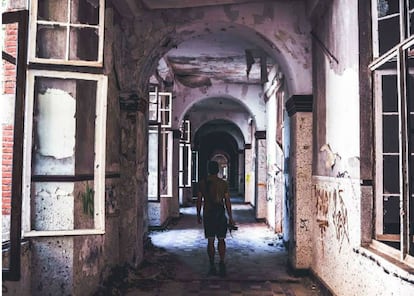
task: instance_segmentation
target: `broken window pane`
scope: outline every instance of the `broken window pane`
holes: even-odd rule
[[[58,1],[42,0],[38,0],[38,20],[52,21],[61,22],[67,22],[68,10],[68,1]]]
[[[99,36],[99,32],[103,30],[103,16],[99,15],[104,11],[100,9],[100,5],[103,4],[103,0],[69,0],[65,1],[45,0],[38,0],[37,10],[37,18],[31,25],[36,27],[36,34],[35,53],[31,55],[32,58],[61,60],[67,62],[72,61],[101,62],[102,56],[102,49],[100,46],[103,36]],[[46,60],[42,60],[42,62],[51,62]]]
[[[34,131],[33,156],[33,175],[65,175],[84,174],[93,174],[95,122],[97,81],[62,79],[43,77],[36,77],[35,82]]]
[[[69,60],[75,60],[94,61],[98,59],[98,49],[99,39],[98,30],[95,28],[71,28],[70,33],[70,47]]]
[[[71,23],[75,24],[79,24],[98,25],[99,23],[99,0],[72,0],[71,17]]]
[[[69,79],[35,76],[34,82],[33,131],[32,156],[31,209],[31,230],[42,231],[53,231],[83,229],[89,229],[94,227],[94,203],[95,199],[94,188],[95,138],[96,102],[98,89],[96,80]]]
[[[37,36],[36,45],[37,43],[36,52],[36,56],[40,58],[51,59],[66,59],[66,46],[67,42],[66,32],[66,28],[52,25],[38,25],[37,30]]]
[[[35,96],[34,117],[33,129],[34,127],[33,156],[34,156],[32,168],[35,175],[75,175],[75,147],[76,125],[76,81],[41,77],[37,77],[35,81]]]

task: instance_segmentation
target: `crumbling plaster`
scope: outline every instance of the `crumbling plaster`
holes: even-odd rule
[[[120,24],[116,51],[121,52],[116,67],[117,73],[122,76],[134,77],[136,79],[120,80],[121,89],[139,89],[143,97],[146,92],[148,80],[157,66],[158,60],[170,49],[177,45],[182,41],[201,34],[205,34],[216,29],[229,29],[236,28],[237,33],[254,39],[259,47],[263,48],[281,67],[286,77],[287,87],[291,94],[311,93],[311,73],[309,27],[305,14],[304,4],[299,1],[290,2],[282,1],[275,3],[263,3],[174,10],[173,9],[152,11],[142,10],[137,11],[133,19],[123,19]]]
[[[360,67],[368,67],[360,63],[360,52],[367,49],[360,47],[358,20],[359,8],[355,1],[331,1],[324,11],[324,15],[314,22],[312,30],[322,44],[314,38],[313,46],[314,62],[314,145],[312,191],[313,214],[312,225],[312,258],[311,269],[319,277],[334,291],[341,291],[341,295],[414,295],[413,277],[384,258],[361,246],[362,242],[367,242],[367,230],[372,226],[372,203],[366,201],[372,200],[372,187],[368,186],[361,188],[359,155],[371,152],[361,150],[360,143],[361,133],[371,128],[369,124],[365,125],[360,123],[360,100],[371,100],[371,96],[361,96],[360,91]],[[336,61],[323,51],[322,45],[335,57]]]

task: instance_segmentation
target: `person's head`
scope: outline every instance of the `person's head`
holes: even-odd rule
[[[208,164],[208,172],[210,175],[214,175],[218,174],[219,170],[219,166],[217,162],[215,161],[210,161]]]

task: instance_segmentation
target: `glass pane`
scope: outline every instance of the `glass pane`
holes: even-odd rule
[[[55,175],[94,174],[94,153],[95,131],[97,81],[35,77],[35,95],[33,131],[33,163],[32,167],[34,175]]]
[[[157,104],[158,106],[157,97],[155,94],[150,93],[149,98],[149,120],[152,121],[157,121],[158,116],[157,111]]]
[[[378,0],[377,5],[378,11],[378,15],[379,17],[383,17],[389,15],[394,14],[399,12],[399,1],[397,0]]]
[[[38,0],[38,20],[54,21],[63,22],[68,22],[68,12],[67,1],[45,0]]]
[[[12,196],[12,178],[13,160],[14,138],[15,96],[16,76],[16,66],[8,61],[3,60],[2,91],[2,98],[0,110],[1,129],[0,134],[2,141],[1,163],[2,195],[2,242],[10,241],[11,202]],[[3,44],[5,51],[12,55],[14,58],[16,55],[16,41],[11,40],[6,36]],[[17,26],[3,26],[3,30],[7,27],[7,30],[17,30]],[[8,267],[8,261],[3,262],[3,268]]]
[[[158,140],[159,142],[158,126],[154,127],[149,126],[148,145],[148,173],[149,171],[148,179],[148,200],[158,200]]]
[[[70,48],[69,59],[73,60],[98,61],[98,49],[99,41],[98,30],[95,28],[70,28]]]
[[[383,75],[382,78],[382,97],[383,103],[382,101],[383,112],[398,112],[398,102],[397,81],[397,76],[395,75]]]
[[[395,46],[400,42],[400,24],[399,15],[398,15],[384,19],[378,21],[379,54],[381,55],[383,54]],[[394,32],[391,35],[390,32]]]
[[[36,77],[35,82],[35,99],[33,121],[33,161],[32,170],[34,175],[75,175],[75,158],[76,114],[76,81],[71,79],[67,80],[52,78]]]
[[[37,30],[36,51],[36,55],[38,58],[57,59],[65,59],[66,55],[66,33],[67,31],[65,27],[48,25],[38,25]]]
[[[99,0],[71,0],[71,23],[80,24],[99,25]]]
[[[399,234],[400,232],[400,197],[398,196],[385,196],[383,201],[384,221],[384,227],[383,232],[384,230],[384,234]]]
[[[169,132],[162,132],[162,160],[160,170],[160,194],[163,195],[167,195],[169,194],[168,173],[168,162],[169,150],[168,152],[169,144]]]
[[[383,192],[385,194],[398,194],[400,193],[399,178],[399,159],[398,155],[384,155],[383,158],[383,187],[384,185]]]
[[[399,151],[399,141],[398,137],[399,133],[399,127],[398,116],[396,115],[384,115],[383,118],[383,152],[386,153],[398,153]]]

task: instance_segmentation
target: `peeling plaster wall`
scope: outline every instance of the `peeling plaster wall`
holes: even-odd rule
[[[313,31],[330,52],[334,55],[338,63],[323,53],[320,45],[315,39],[313,43],[314,85],[314,147],[313,158],[312,199],[313,217],[312,224],[313,234],[312,247],[313,251],[311,269],[319,277],[335,292],[340,291],[343,296],[372,295],[414,295],[413,276],[384,258],[361,246],[361,242],[368,239],[362,235],[362,229],[369,226],[362,225],[362,214],[370,210],[361,206],[370,207],[366,202],[372,191],[360,186],[360,133],[363,128],[360,123],[360,100],[367,100],[359,92],[359,52],[366,50],[358,47],[358,5],[357,1],[331,1],[323,16],[318,18],[313,25]],[[329,158],[336,153],[340,156]],[[363,220],[368,224],[373,222]]]
[[[178,33],[184,33],[188,35],[195,33],[202,32],[204,27],[211,28],[224,27],[228,24],[240,25],[247,28],[251,28],[269,40],[263,40],[263,47],[266,48],[273,58],[281,67],[283,72],[287,77],[288,92],[291,94],[303,94],[311,92],[311,75],[309,25],[305,13],[305,3],[301,1],[275,1],[264,3],[234,5],[211,7],[206,8],[202,11],[194,9],[189,11],[188,15],[197,15],[197,21],[190,25],[185,24],[178,29]],[[246,35],[248,30],[243,30]]]

